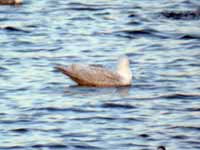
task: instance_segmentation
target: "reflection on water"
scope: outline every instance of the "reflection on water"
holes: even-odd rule
[[[67,87],[64,89],[65,94],[69,96],[70,95],[74,95],[93,97],[101,95],[101,97],[104,96],[110,96],[112,99],[112,96],[119,95],[117,96],[126,97],[129,95],[129,91],[131,87],[129,86],[125,87],[109,88],[90,87],[74,85]]]
[[[122,1],[106,0],[97,1],[79,0],[75,1],[69,0],[55,0],[37,1],[29,0],[19,7],[11,6],[0,6],[0,128],[0,149],[16,150],[27,149],[68,149],[77,150],[81,149],[92,150],[98,149],[107,150],[128,150],[155,150],[159,146],[165,146],[167,150],[200,150],[199,133],[200,89],[200,72],[199,65],[200,55],[199,50],[200,44],[199,16],[198,11],[199,1],[195,0],[162,1],[158,0],[149,2],[138,0],[126,0]],[[101,65],[114,69],[117,56],[127,54],[131,61],[131,68],[134,77],[132,87],[110,88],[101,88],[73,86],[74,84],[70,79],[57,72],[54,68],[55,64],[61,64],[68,65],[74,63],[94,64]]]

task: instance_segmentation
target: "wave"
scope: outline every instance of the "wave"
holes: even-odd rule
[[[114,121],[127,122],[131,121],[138,122],[139,120],[139,122],[142,120],[131,117],[118,118],[114,117],[99,116],[95,116],[93,117],[89,117],[77,118],[73,118],[73,120],[81,120],[82,121],[87,120],[85,121],[99,120]]]
[[[200,127],[194,126],[174,126],[169,128],[174,129],[178,129],[189,130],[193,130],[200,131]]]
[[[30,146],[33,148],[51,148],[55,149],[60,148],[68,148],[68,146],[63,144],[37,144]]]
[[[117,103],[119,104],[115,103],[105,103],[101,106],[104,108],[115,108],[128,109],[135,109],[136,107],[129,104],[121,104]]]
[[[166,18],[176,20],[199,20],[200,18],[200,10],[198,9],[199,10],[187,11],[165,11],[160,13],[160,15],[164,16]]]
[[[17,32],[30,33],[30,31],[22,29],[16,27],[10,26],[0,26],[0,30],[1,29],[11,32]]]
[[[189,40],[192,39],[200,39],[200,35],[195,35],[189,34],[186,34],[182,35],[178,38],[181,39]]]
[[[68,111],[77,112],[84,113],[95,112],[97,111],[84,109],[76,108],[63,108],[59,107],[61,108],[57,107],[42,107],[38,108],[33,108],[28,110],[35,110],[40,111],[38,110],[43,111]]]
[[[6,150],[9,149],[7,150],[17,149],[21,149],[21,150],[26,148],[22,146],[0,146],[0,149]]]
[[[172,94],[160,96],[160,98],[175,99],[200,99],[200,95],[194,94],[188,94],[178,93],[174,93],[176,94]]]
[[[160,32],[153,29],[141,29],[139,30],[123,30],[114,32],[114,34],[118,35],[116,36],[125,37],[131,39],[137,38],[142,36],[151,37],[163,39],[169,38],[169,36],[165,35]]]
[[[102,149],[100,147],[88,145],[83,145],[77,144],[72,146],[75,148],[80,149],[84,149],[88,150],[92,149],[93,150],[98,149]]]
[[[16,128],[18,129],[13,129],[10,131],[20,133],[24,133],[29,131],[29,129],[25,128]]]
[[[71,2],[73,3],[68,3],[68,6],[70,6],[66,9],[70,10],[83,11],[94,11],[105,10],[106,9],[105,5],[101,5],[91,4],[77,3]]]

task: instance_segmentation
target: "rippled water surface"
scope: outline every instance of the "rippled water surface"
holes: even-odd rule
[[[98,149],[107,150],[156,150],[161,144],[170,150],[200,150],[200,144],[200,25],[199,0],[178,0],[174,1],[162,0],[90,0],[42,0],[38,1],[32,0],[23,0],[26,2],[21,6],[0,6],[0,117],[0,149],[26,150],[33,149],[51,149],[94,150]],[[54,65],[59,64],[67,65],[75,63],[102,64],[109,68],[115,69],[117,56],[127,54],[131,61],[131,69],[134,75],[133,86],[123,88],[100,88],[78,87],[71,80],[55,70]]]

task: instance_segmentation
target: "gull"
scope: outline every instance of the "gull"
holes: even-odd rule
[[[78,85],[83,86],[105,87],[113,87],[130,86],[132,82],[132,73],[129,64],[129,60],[127,56],[120,56],[118,60],[117,70],[116,71],[112,71],[103,67],[98,66],[94,65],[76,64],[72,64],[66,67],[61,65],[56,66],[55,68],[61,72],[66,75],[78,84]]]
[[[22,3],[22,0],[0,0],[0,5],[17,5]]]

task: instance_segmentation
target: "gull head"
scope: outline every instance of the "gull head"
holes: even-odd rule
[[[117,72],[122,78],[122,82],[125,84],[130,85],[132,80],[132,73],[130,68],[129,61],[128,57],[125,55],[124,56],[120,56],[118,61]]]

